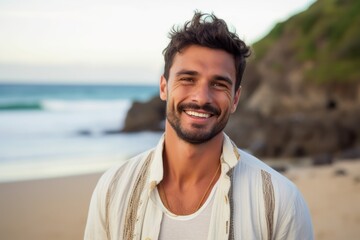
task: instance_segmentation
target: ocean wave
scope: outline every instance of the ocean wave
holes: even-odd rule
[[[88,111],[95,111],[121,109],[127,108],[131,105],[131,100],[51,100],[48,99],[44,100],[40,100],[36,102],[22,101],[24,102],[6,102],[0,103],[0,111],[15,111],[32,110],[60,112]]]
[[[42,104],[39,102],[11,102],[9,103],[0,103],[0,111],[8,111],[25,110],[41,110],[42,108]]]

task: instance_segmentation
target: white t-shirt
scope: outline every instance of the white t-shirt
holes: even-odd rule
[[[208,234],[214,197],[214,193],[216,190],[216,184],[215,184],[209,196],[205,202],[198,211],[192,214],[188,215],[176,215],[170,212],[163,204],[160,197],[158,191],[156,199],[158,202],[158,206],[161,206],[163,212],[163,216],[159,236],[159,240],[205,240],[208,238]]]

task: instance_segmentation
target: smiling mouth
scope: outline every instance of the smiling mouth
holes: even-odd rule
[[[214,115],[208,113],[204,113],[193,111],[184,111],[187,115],[200,118],[210,118],[212,116]]]
[[[202,106],[199,105],[194,103],[183,103],[179,105],[178,108],[179,113],[182,112],[183,112],[187,115],[198,119],[204,119],[202,120],[208,119],[214,116],[220,116],[220,109],[216,108],[217,107],[210,105],[212,104],[205,104]]]

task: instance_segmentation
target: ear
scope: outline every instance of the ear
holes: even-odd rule
[[[164,101],[168,100],[167,99],[167,82],[166,78],[162,75],[160,81],[160,98]]]
[[[231,109],[231,113],[234,113],[235,112],[238,105],[241,93],[241,86],[239,86],[238,90],[235,92],[233,104]]]

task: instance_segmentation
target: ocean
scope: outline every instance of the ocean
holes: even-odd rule
[[[127,112],[133,101],[147,101],[158,94],[158,86],[144,85],[81,85],[29,84],[0,84],[0,182],[25,180],[100,172],[149,148],[154,147],[161,136],[160,132],[149,132],[106,134],[107,131],[116,131],[122,129]]]

